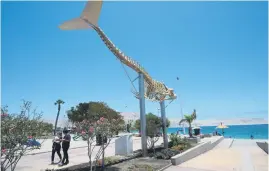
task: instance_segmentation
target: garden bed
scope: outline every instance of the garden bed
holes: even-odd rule
[[[184,152],[185,151],[196,146],[196,144],[192,144],[186,141],[186,140],[187,139],[183,140],[176,136],[171,136],[171,140],[169,143],[169,147],[171,148],[165,149],[164,149],[162,145],[158,146],[157,147],[156,145],[154,150],[152,149],[148,150],[148,157],[144,158],[143,156],[142,158],[142,150],[138,150],[133,153],[132,155],[126,156],[118,156],[106,157],[105,160],[105,169],[103,170],[110,171],[157,171],[170,165],[171,165],[171,160],[170,160],[172,157]],[[90,164],[88,163],[82,163],[84,164],[74,165],[76,166],[71,166],[67,168],[58,169],[58,171],[89,171],[90,169]],[[102,161],[98,160],[96,168],[96,171],[101,171],[102,169]],[[94,167],[93,165],[93,169],[94,171]]]
[[[161,169],[170,165],[171,165],[171,161],[170,158],[187,150],[187,149],[182,150],[166,149],[165,150],[162,146],[158,146],[155,148],[155,152],[154,154],[153,150],[148,150],[148,156],[150,157],[142,157],[142,150],[138,150],[132,155],[124,157],[125,156],[118,156],[106,157],[105,160],[105,171],[157,171]],[[88,171],[90,170],[90,166],[88,162],[66,168],[58,169],[56,170],[61,171]],[[100,171],[102,170],[101,163],[101,159],[96,169],[96,171]],[[93,169],[94,171],[94,167],[93,165]],[[50,170],[45,170],[48,171]]]
[[[146,158],[140,157],[135,159],[127,160],[123,161],[116,164],[111,165],[107,165],[104,170],[107,171],[157,171],[169,165],[171,165],[171,161],[169,160],[160,160],[153,158],[146,157],[148,158]],[[89,171],[90,169],[89,163],[84,163],[79,165],[73,166],[66,168],[60,169],[56,169],[59,171]],[[101,171],[103,167],[99,166],[96,169],[96,171]]]

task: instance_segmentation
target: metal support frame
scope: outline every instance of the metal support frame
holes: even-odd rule
[[[132,83],[136,81],[139,77],[139,76],[135,78],[132,82]]]
[[[185,125],[186,124],[182,123],[182,128],[184,136],[186,134],[185,129]],[[181,111],[182,119],[184,119],[184,117],[182,109],[182,103],[180,101]]]
[[[166,148],[168,148],[168,144],[167,131],[166,124],[166,120],[165,107],[166,109],[165,105],[165,101],[164,100],[160,102],[161,115],[162,119],[163,138],[164,148],[168,149]]]
[[[145,110],[145,106],[144,87],[144,75],[141,73],[139,73],[139,94],[140,110],[140,125],[141,143],[143,155],[143,157],[146,157],[147,155],[147,144],[146,127],[146,121]]]

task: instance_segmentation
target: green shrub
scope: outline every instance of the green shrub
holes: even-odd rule
[[[184,148],[184,145],[176,145],[178,146],[174,146],[170,149],[180,151],[184,150],[185,146]]]
[[[129,167],[128,166],[128,171],[142,171],[140,170],[147,171],[154,171],[154,170],[150,165],[144,164],[135,164],[133,165]]]
[[[180,153],[178,150],[168,149],[165,149],[161,150],[162,151],[156,153],[155,156],[155,158],[159,159],[163,159],[167,160],[176,155]]]
[[[110,157],[105,157],[104,159],[105,165],[110,165],[116,163],[117,163],[121,160],[119,159],[121,158],[114,156]]]
[[[188,140],[184,138],[184,139],[181,138],[177,135],[171,134],[169,138],[170,138],[170,140],[169,145],[168,143],[169,148],[181,145],[181,146],[185,147],[182,149],[186,149],[191,147],[191,144],[187,141]]]
[[[176,146],[180,144],[181,144],[182,140],[178,135],[172,134],[171,134],[169,138],[170,138],[169,146],[170,148],[174,146]]]

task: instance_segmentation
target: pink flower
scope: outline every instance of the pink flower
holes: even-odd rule
[[[94,132],[94,128],[92,127],[90,127],[89,130],[90,133],[93,133]]]
[[[84,131],[82,131],[81,134],[84,135],[87,133]]]
[[[102,118],[101,116],[100,121],[103,122],[105,118],[103,116]]]
[[[5,117],[9,115],[5,113],[4,113],[0,115],[2,116],[0,117]]]

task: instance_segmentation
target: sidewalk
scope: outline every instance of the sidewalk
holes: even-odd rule
[[[71,143],[71,147],[73,147],[69,151],[69,156],[70,160],[68,166],[59,167],[58,165],[50,165],[51,159],[50,160],[51,154],[50,152],[44,153],[40,153],[33,155],[31,155],[23,156],[21,160],[20,160],[16,169],[16,171],[38,171],[48,169],[57,169],[89,162],[89,160],[87,148],[87,142],[85,141],[72,141]],[[117,138],[114,138],[105,151],[105,156],[107,157],[116,155],[115,154],[115,139]],[[133,137],[133,150],[135,151],[141,149],[141,138],[139,137]],[[46,151],[46,146],[48,150],[50,142],[48,140],[47,145],[44,144],[43,149],[40,150]],[[94,157],[100,147],[99,146],[94,149],[92,157]],[[160,145],[164,141],[162,140],[164,139],[160,138],[156,145]],[[57,162],[58,158],[57,154],[55,157],[55,162]],[[84,144],[86,146],[80,146]],[[74,149],[74,145],[77,148]]]
[[[54,139],[50,138],[48,139],[38,139],[37,141],[41,143],[42,143],[41,147],[40,149],[36,149],[31,151],[26,155],[34,155],[43,153],[47,153],[52,151],[52,140]],[[74,135],[71,135],[71,141],[72,147],[71,145],[70,149],[74,149],[87,147],[87,141],[80,140],[82,139],[80,138],[77,140],[73,140]],[[118,138],[113,138],[113,142],[116,139]],[[124,134],[119,134],[122,135],[126,135]]]
[[[27,153],[27,155],[32,155],[44,153],[47,153],[52,151],[52,139],[47,139],[43,140],[38,140],[38,142],[42,143],[42,144],[40,149],[35,149]],[[72,145],[70,149],[74,149],[79,148],[87,147],[87,141],[81,141],[83,140],[74,141],[72,138],[71,143]]]

